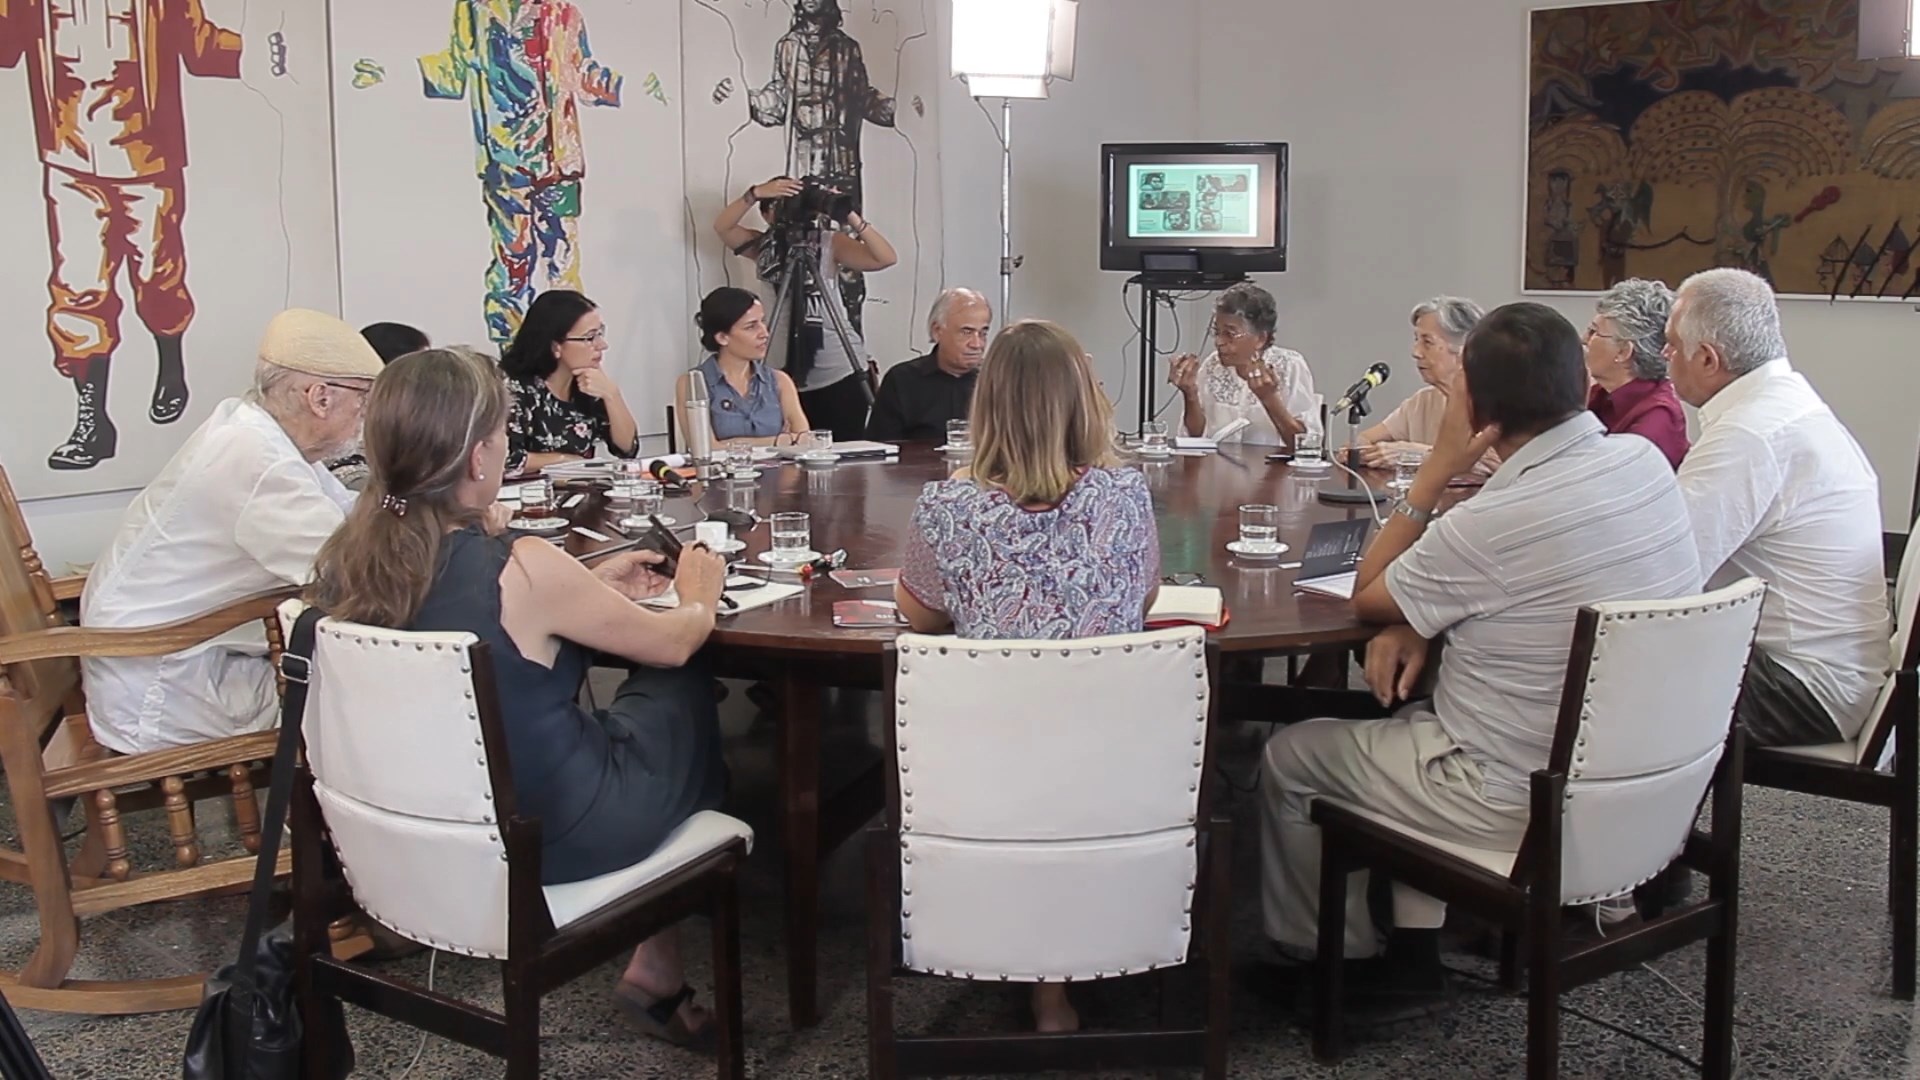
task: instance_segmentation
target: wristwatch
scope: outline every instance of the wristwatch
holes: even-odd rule
[[[1393,512],[1405,517],[1417,525],[1425,526],[1431,522],[1435,511],[1415,509],[1411,504],[1403,499],[1398,504]]]

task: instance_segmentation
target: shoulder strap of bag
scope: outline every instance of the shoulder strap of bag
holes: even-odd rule
[[[293,627],[281,659],[281,671],[285,680],[280,731],[273,763],[271,779],[249,908],[235,972],[234,985],[253,991],[258,944],[264,930],[291,793],[312,664],[316,626],[325,613],[311,605],[304,610]]]

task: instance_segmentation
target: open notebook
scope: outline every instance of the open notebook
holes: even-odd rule
[[[724,595],[732,600],[735,606],[730,607],[723,601],[717,614],[723,617],[770,605],[800,594],[804,586],[769,582],[762,578],[736,575],[728,578]],[[642,605],[662,610],[670,610],[678,605],[678,595],[670,586],[667,591],[648,600],[640,601]]]

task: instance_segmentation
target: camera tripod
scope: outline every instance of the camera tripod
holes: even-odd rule
[[[820,245],[825,226],[817,222],[802,230],[783,225],[777,227],[788,230],[785,239],[775,241],[785,247],[768,328],[770,341],[783,331],[789,333],[787,363],[791,367],[795,344],[792,332],[796,327],[786,321],[792,317],[792,302],[816,296],[843,348],[852,374],[861,375],[861,387],[868,406],[872,406],[876,391],[869,374],[861,365],[862,358],[844,308],[830,297],[820,276],[822,257]],[[796,296],[795,287],[802,289]]]

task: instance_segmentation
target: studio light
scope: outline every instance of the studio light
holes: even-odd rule
[[[963,80],[974,98],[1002,98],[1001,280],[1000,317],[1003,322],[1010,317],[1011,276],[1018,263],[1011,250],[1012,100],[1046,98],[1052,81],[1073,79],[1077,0],[954,0],[951,30],[953,75]]]

